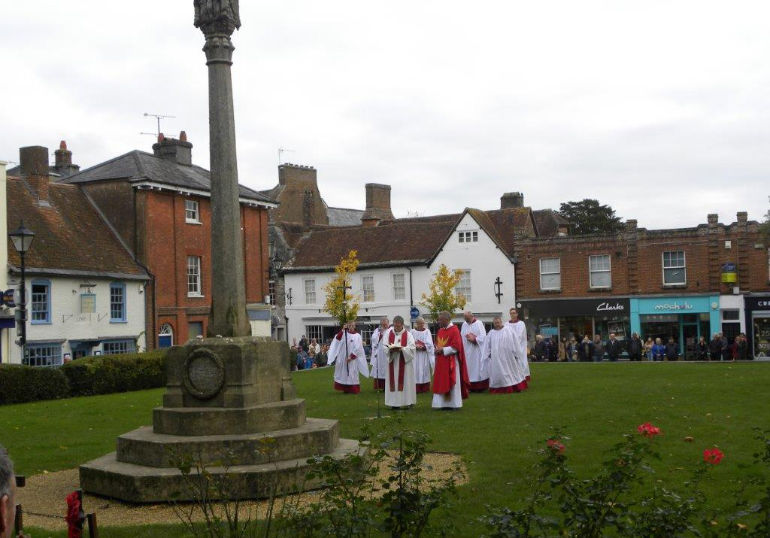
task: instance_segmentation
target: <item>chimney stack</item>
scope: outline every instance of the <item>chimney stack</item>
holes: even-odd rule
[[[508,193],[504,193],[501,197],[501,209],[518,208],[523,207],[524,203],[524,195],[520,192],[510,192]]]
[[[78,172],[80,168],[79,165],[72,165],[72,152],[67,149],[66,141],[62,140],[60,143],[59,149],[55,151],[55,159],[54,172],[63,178],[70,176]]]
[[[739,211],[741,212],[737,212],[737,223],[743,226],[747,225],[748,221],[748,213],[745,211]]]
[[[180,131],[179,139],[167,138],[161,132],[158,136],[158,141],[152,147],[155,156],[167,160],[183,165],[188,166],[192,166],[191,155],[192,144],[187,141],[187,136],[185,131]]]
[[[707,215],[707,220],[709,228],[710,227],[715,227],[718,223],[718,214],[714,213],[712,213]]]
[[[49,173],[48,148],[41,146],[20,147],[20,175],[26,178],[26,181],[37,196],[39,205],[49,206]]]
[[[384,221],[391,221],[395,219],[391,210],[391,186],[386,184],[368,183],[365,185],[366,195],[366,206],[365,211],[361,219],[364,226],[375,226]]]

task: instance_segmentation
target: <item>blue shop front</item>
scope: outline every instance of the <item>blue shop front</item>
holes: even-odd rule
[[[718,295],[699,296],[667,296],[630,298],[630,319],[631,331],[639,333],[642,338],[660,338],[663,343],[672,338],[679,344],[680,354],[683,358],[694,358],[696,345],[702,335],[708,342],[713,334],[720,331],[720,303]]]

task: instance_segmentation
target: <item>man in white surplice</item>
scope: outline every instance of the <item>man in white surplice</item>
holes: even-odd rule
[[[464,316],[465,322],[462,324],[461,333],[470,384],[470,392],[482,392],[487,390],[489,386],[489,379],[487,363],[482,356],[484,342],[486,335],[486,331],[483,323],[475,318],[471,311],[465,311]]]
[[[415,341],[410,331],[404,327],[404,320],[400,315],[393,318],[393,325],[385,335],[385,344],[388,350],[388,364],[385,374],[386,379],[385,388],[385,405],[394,408],[402,408],[416,405],[416,393],[414,365]]]
[[[528,383],[530,380],[530,370],[527,355],[527,333],[525,323],[519,319],[518,313],[516,308],[509,309],[510,319],[506,326],[513,334],[515,339],[516,349],[515,357],[518,367],[525,377],[523,385],[523,388],[527,388]]]
[[[435,368],[435,350],[431,333],[427,328],[424,318],[418,317],[415,321],[415,327],[412,331],[416,348],[414,364],[416,389],[417,393],[429,392],[432,373]]]
[[[489,375],[489,392],[497,394],[519,392],[518,384],[525,379],[519,370],[515,360],[515,339],[512,331],[506,328],[500,316],[496,316],[493,320],[493,329],[487,334],[483,350],[483,358],[488,361]]]
[[[389,327],[389,321],[387,317],[381,319],[379,327],[373,331],[371,338],[371,354],[370,358],[371,368],[371,376],[373,380],[373,385],[375,390],[384,390],[385,386],[385,372],[387,365],[387,350],[384,344],[384,337]]]
[[[328,365],[335,364],[334,381],[334,389],[345,393],[360,394],[359,373],[365,377],[369,376],[368,367],[365,357],[365,352],[363,348],[361,335],[356,330],[356,321],[351,321],[341,330],[334,337],[328,353]]]

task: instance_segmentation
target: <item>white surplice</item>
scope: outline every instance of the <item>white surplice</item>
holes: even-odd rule
[[[383,336],[388,329],[383,330],[379,327],[373,331],[371,338],[371,354],[370,358],[371,368],[371,377],[375,379],[385,379],[385,370],[387,366],[387,351],[384,345]]]
[[[461,332],[469,380],[471,384],[485,381],[489,378],[487,361],[483,360],[482,354],[486,332],[484,325],[481,321],[474,319],[471,323],[463,322]],[[468,342],[467,335],[472,332],[476,337],[476,342]]]
[[[492,329],[486,336],[483,353],[485,360],[489,361],[489,389],[499,389],[512,388],[525,379],[519,371],[515,358],[515,341],[512,331],[503,327],[499,329]]]
[[[393,351],[388,351],[388,364],[385,370],[385,405],[391,407],[404,407],[416,404],[417,399],[416,394],[414,363],[415,343],[411,332],[405,328],[397,333],[394,328],[390,328],[384,335],[384,347],[390,345],[390,337],[393,333],[393,346],[401,346],[403,335],[406,334],[406,346]],[[404,359],[403,390],[399,390],[399,380],[402,354]],[[391,365],[393,370],[391,380]]]
[[[361,336],[359,332],[352,333],[345,330],[344,335],[341,330],[332,340],[328,354],[328,365],[335,364],[334,382],[343,385],[359,385],[359,374],[369,378],[368,367],[366,360]],[[353,360],[348,360],[352,355],[356,355]]]
[[[425,346],[425,350],[415,349],[414,369],[415,373],[415,381],[418,385],[430,383],[432,376],[432,372],[435,367],[435,348],[430,330],[426,329],[420,331],[413,328],[411,332],[416,344],[421,341]]]
[[[530,370],[527,355],[527,334],[526,327],[523,321],[520,320],[514,323],[510,322],[506,323],[506,327],[513,333],[516,349],[515,358],[519,369],[527,380],[530,376]]]

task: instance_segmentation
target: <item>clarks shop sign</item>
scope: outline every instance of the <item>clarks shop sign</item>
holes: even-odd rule
[[[569,300],[565,299],[521,301],[521,307],[528,310],[528,316],[544,318],[549,317],[586,316],[627,316],[630,310],[629,299],[625,298],[614,299],[597,298],[595,299],[579,299]]]

